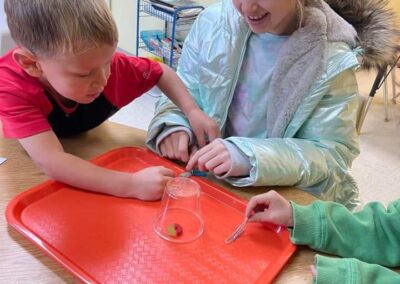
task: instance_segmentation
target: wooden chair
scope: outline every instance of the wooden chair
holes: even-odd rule
[[[357,124],[357,129],[358,133],[360,133],[366,116],[371,105],[377,90],[383,86],[382,92],[383,92],[384,103],[385,115],[385,121],[389,120],[388,90],[387,85],[387,79],[391,72],[392,74],[392,79],[395,78],[395,68],[397,68],[397,64],[400,59],[400,55],[392,65],[386,65],[379,69],[376,77],[372,86],[366,103],[362,106]],[[394,86],[393,93],[393,100],[400,95],[395,93],[396,91]],[[395,81],[394,80],[392,85],[395,85]]]
[[[397,98],[400,97],[400,92],[397,92],[397,87],[400,87],[400,83],[396,77],[397,69],[400,68],[400,64],[398,61],[396,66],[391,73],[392,75],[392,101],[395,105],[397,102]]]

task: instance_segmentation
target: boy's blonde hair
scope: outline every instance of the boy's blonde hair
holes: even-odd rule
[[[92,47],[96,47],[102,44],[108,44],[113,45],[117,43],[118,39],[118,34],[116,25],[111,13],[104,0],[5,0],[4,6],[7,17],[8,26],[12,37],[17,44],[27,49],[38,56],[49,56],[72,53],[74,54]]]

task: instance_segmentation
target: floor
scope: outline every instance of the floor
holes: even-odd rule
[[[386,204],[390,201],[400,197],[400,98],[397,104],[389,103],[390,119],[387,123],[384,120],[384,111],[382,94],[379,89],[364,123],[360,138],[361,150],[361,154],[354,162],[352,168],[353,173],[359,185],[362,201],[365,203],[372,201],[379,201]],[[148,94],[144,95],[130,104],[113,116],[110,120],[146,130],[152,118],[155,104],[160,94],[158,90],[152,90]],[[367,97],[375,75],[374,73],[360,72],[357,75],[360,92],[363,96]],[[391,86],[389,83],[389,94],[391,98]]]
[[[359,157],[354,161],[352,170],[360,188],[362,198],[365,203],[376,200],[386,204],[392,200],[400,198],[400,101],[398,97],[396,105],[390,100],[389,107],[389,121],[385,122],[384,108],[381,88],[377,93],[363,126],[360,137],[361,153]],[[367,97],[373,81],[375,74],[371,73],[361,72],[358,75],[359,90],[361,94]],[[388,88],[389,92],[389,97],[392,98],[392,91],[391,80],[389,80]],[[397,80],[400,81],[400,69],[397,69]],[[396,89],[400,93],[400,86]]]

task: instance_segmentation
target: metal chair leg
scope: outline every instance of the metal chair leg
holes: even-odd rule
[[[397,68],[396,65],[392,71],[392,101],[395,105],[396,103],[396,90],[397,88],[396,83],[397,85],[396,78],[396,70]]]
[[[360,133],[363,124],[366,116],[371,105],[373,97],[375,96],[377,90],[383,85],[384,106],[385,110],[385,121],[389,121],[389,114],[388,93],[387,78],[390,74],[388,73],[393,72],[392,75],[393,85],[397,84],[394,72],[394,69],[397,68],[397,64],[400,59],[399,55],[393,65],[387,65],[383,67],[379,68],[378,73],[374,81],[368,97],[368,100],[365,107],[360,116],[357,125],[357,132]],[[393,101],[399,94],[395,94],[396,90],[396,86],[392,86],[393,90]],[[388,71],[388,67],[390,68]]]
[[[357,130],[358,134],[360,134],[362,127],[363,124],[369,109],[372,103],[373,97],[371,96],[369,96],[366,104],[363,110],[361,115],[357,126]]]
[[[397,103],[397,98],[400,97],[400,92],[398,93],[394,96],[392,100],[394,105],[395,104]]]
[[[392,72],[392,103],[395,104],[397,103],[397,98],[399,98],[400,96],[400,92],[397,92],[397,88],[398,86],[399,88],[400,84],[396,79],[396,72],[398,67],[395,67]]]
[[[384,106],[385,118],[385,122],[388,122],[389,120],[389,112],[388,95],[388,90],[387,83],[386,79],[383,83],[383,92]]]

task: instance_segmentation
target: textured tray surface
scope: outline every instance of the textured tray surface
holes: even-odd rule
[[[186,244],[179,244],[167,242],[156,235],[153,229],[153,219],[161,202],[145,202],[133,199],[124,199],[82,191],[53,181],[45,182],[17,196],[9,205],[6,212],[8,223],[42,249],[84,282],[121,283],[156,283],[165,282],[180,283],[189,281],[193,283],[240,283],[269,282],[275,277],[295,250],[289,239],[289,232],[285,229],[278,233],[270,226],[259,224],[249,224],[244,234],[232,244],[226,245],[224,241],[242,220],[246,202],[204,178],[193,178],[200,184],[202,192],[201,205],[205,227],[204,234],[196,241]],[[97,158],[93,162],[101,166],[118,170],[132,172],[153,165],[163,165],[172,169],[178,174],[184,171],[181,167],[159,157],[147,150],[139,148],[121,148],[109,152]]]

